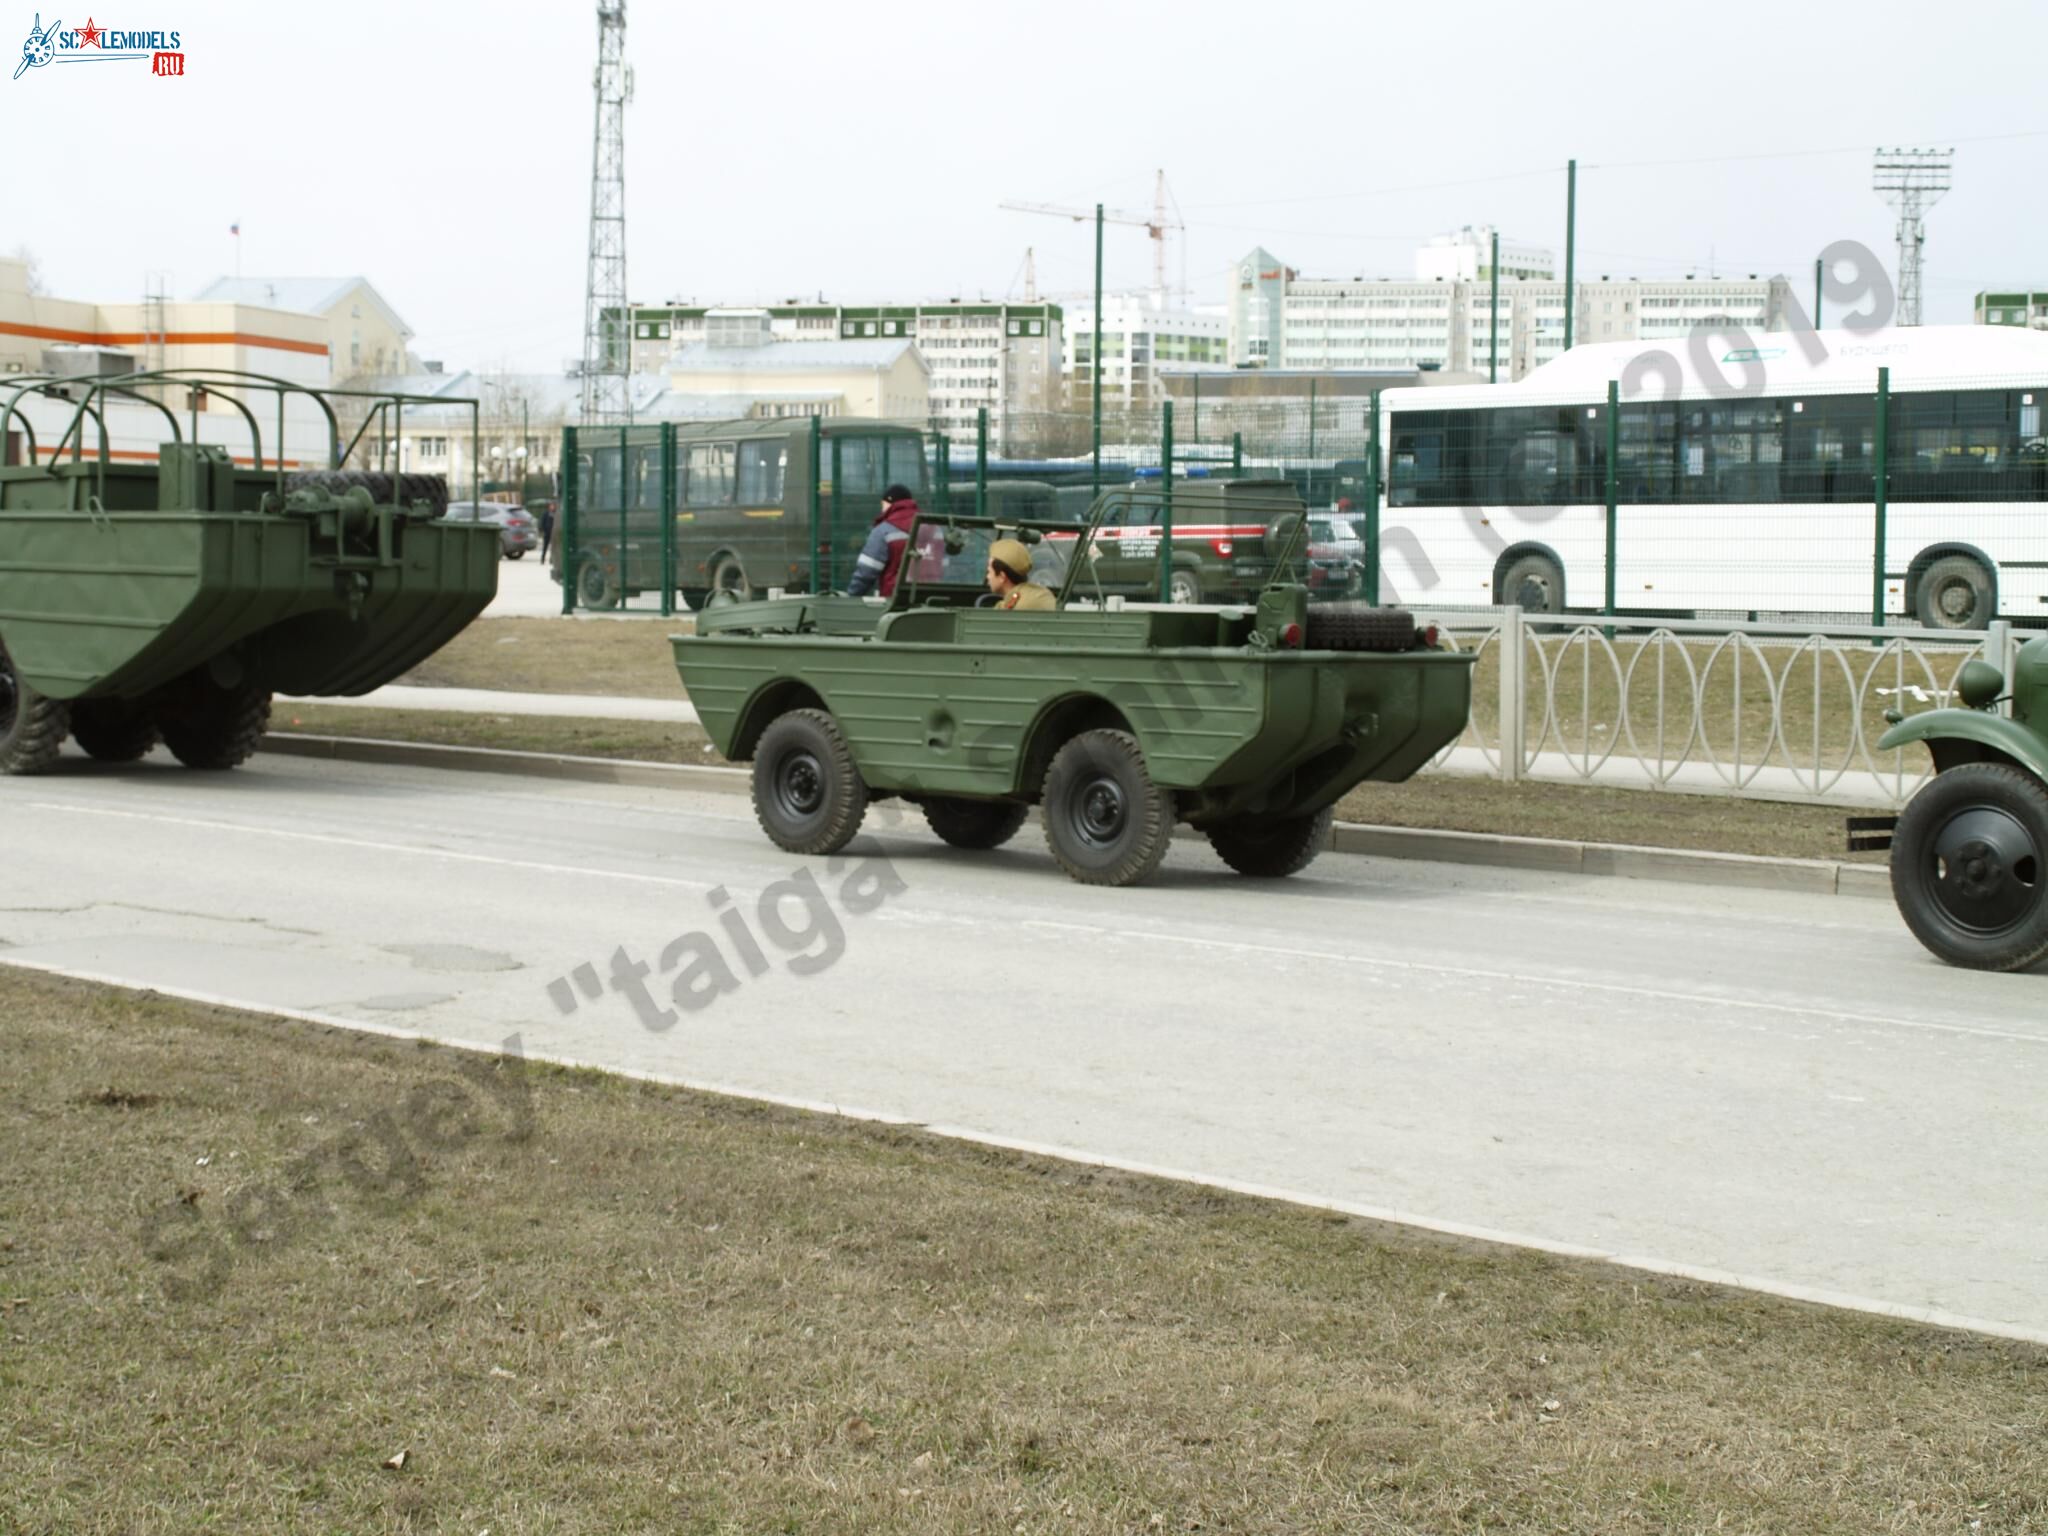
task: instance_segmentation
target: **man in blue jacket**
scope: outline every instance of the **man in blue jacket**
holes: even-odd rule
[[[907,548],[910,529],[920,510],[910,490],[901,484],[893,484],[884,492],[882,511],[874,523],[856,562],[847,590],[850,596],[864,596],[876,591],[885,598],[893,595]]]

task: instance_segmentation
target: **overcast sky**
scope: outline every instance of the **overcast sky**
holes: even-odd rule
[[[1230,263],[1258,243],[1309,276],[1411,275],[1413,245],[1461,225],[1495,221],[1506,236],[1563,250],[1566,159],[1578,157],[1581,276],[1788,272],[1807,290],[1818,250],[1838,238],[1863,241],[1893,265],[1893,215],[1869,189],[1873,146],[1956,145],[1955,189],[1928,216],[1926,320],[1964,323],[1980,287],[2048,282],[2048,107],[2040,103],[2040,6],[2021,2],[1652,5],[1079,3],[716,6],[629,0],[627,50],[637,86],[627,117],[628,282],[637,301],[1021,297],[1024,249],[1036,247],[1040,289],[1055,295],[1088,288],[1093,241],[1085,225],[998,209],[1004,199],[1146,209],[1163,166],[1189,229],[1167,264],[1201,302],[1220,303]],[[108,7],[44,0],[43,21],[181,31],[187,76],[152,79],[143,65],[46,66],[0,84],[10,187],[0,210],[0,251],[33,250],[52,294],[109,301],[139,297],[154,271],[181,297],[235,266],[235,220],[247,275],[367,275],[415,330],[419,354],[456,366],[553,368],[580,352],[597,29],[592,4],[298,0],[294,5],[120,0]],[[1146,285],[1152,250],[1142,230],[1110,227],[1108,285]],[[38,12],[35,1],[5,0],[10,50]]]

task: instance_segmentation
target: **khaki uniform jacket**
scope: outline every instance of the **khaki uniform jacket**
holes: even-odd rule
[[[1057,599],[1049,589],[1034,583],[1026,583],[1013,588],[997,606],[1003,610],[1016,610],[1031,611],[1054,610],[1057,606]]]

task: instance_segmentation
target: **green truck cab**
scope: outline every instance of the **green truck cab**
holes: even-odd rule
[[[1934,954],[1958,966],[1999,971],[2023,971],[2048,959],[2048,635],[2038,635],[2018,649],[2010,686],[1998,667],[1977,659],[1964,664],[1955,686],[1960,705],[1902,717],[1896,709],[1886,712],[1891,727],[1878,743],[1881,751],[1922,743],[1929,749],[1937,772],[1896,817],[1851,818],[1851,851],[1890,847],[1890,879],[1899,909],[1912,933]],[[2009,701],[2011,715],[1998,712]]]
[[[1134,884],[1157,870],[1177,821],[1200,829],[1227,863],[1245,875],[1277,878],[1303,869],[1327,842],[1335,801],[1362,780],[1407,780],[1465,729],[1473,656],[1443,649],[1404,612],[1354,605],[1313,609],[1284,551],[1248,603],[1210,607],[1130,604],[1098,578],[1094,549],[1118,497],[1105,493],[1088,527],[965,517],[919,520],[896,592],[886,603],[826,594],[748,603],[714,600],[700,616],[696,634],[673,639],[679,674],[712,741],[729,760],[751,761],[755,812],[769,839],[795,854],[832,854],[857,834],[869,801],[893,796],[919,805],[934,832],[956,848],[991,849],[1009,840],[1038,806],[1053,858],[1078,882]],[[1016,538],[1032,549],[1035,581],[1057,588],[1057,606],[1041,611],[994,609],[982,578],[995,539]]]

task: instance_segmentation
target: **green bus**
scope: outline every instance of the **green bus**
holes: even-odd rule
[[[843,589],[888,485],[902,483],[927,504],[930,480],[924,436],[917,428],[873,420],[819,420],[810,418],[771,419],[575,429],[565,501],[573,507],[553,556],[557,581],[569,570],[579,606],[604,609],[666,586],[695,609],[716,589],[751,597],[774,587],[793,592],[809,591],[812,574],[812,453],[817,452],[818,565],[823,587]]]

